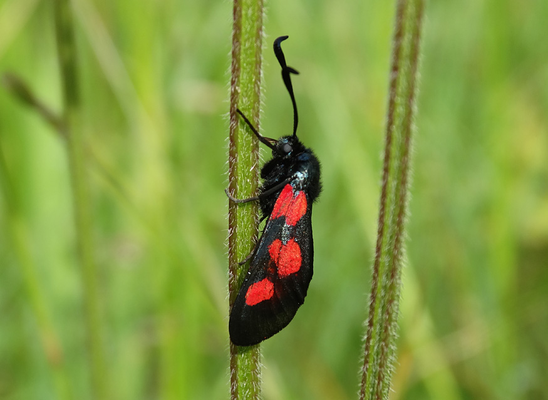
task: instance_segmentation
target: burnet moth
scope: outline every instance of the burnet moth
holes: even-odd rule
[[[257,344],[277,333],[288,325],[304,301],[313,273],[313,242],[311,221],[312,205],[321,192],[320,173],[320,163],[312,151],[301,143],[296,134],[298,123],[298,114],[290,74],[299,74],[296,70],[287,65],[280,43],[289,37],[283,35],[274,41],[274,52],[282,68],[282,78],[291,98],[294,114],[293,134],[276,140],[262,136],[243,113],[238,109],[237,111],[258,139],[272,150],[272,159],[265,164],[261,171],[262,184],[258,196],[246,199],[236,199],[227,192],[228,198],[237,203],[259,201],[262,216],[261,221],[267,219],[264,229],[250,257],[250,267],[230,312],[229,329],[231,341],[238,346],[249,346]]]

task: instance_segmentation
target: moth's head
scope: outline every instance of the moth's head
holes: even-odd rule
[[[302,152],[305,148],[299,140],[296,135],[291,135],[289,136],[285,136],[279,139],[276,143],[272,148],[272,153],[273,157],[277,157],[286,158]]]

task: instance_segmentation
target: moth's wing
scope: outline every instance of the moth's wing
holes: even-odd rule
[[[311,204],[307,203],[306,211],[294,225],[287,225],[285,214],[268,221],[255,254],[252,259],[248,273],[242,285],[231,311],[229,325],[230,338],[234,344],[244,346],[254,345],[272,336],[289,324],[304,301],[313,272],[313,243],[311,223]],[[287,211],[291,213],[291,203]]]

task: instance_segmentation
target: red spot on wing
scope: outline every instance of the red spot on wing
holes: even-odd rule
[[[295,198],[293,188],[290,184],[287,184],[278,197],[271,214],[271,219],[275,219],[285,215],[286,219],[286,223],[291,226],[297,225],[297,223],[307,211],[307,201],[305,193],[300,190]]]
[[[284,245],[280,239],[275,239],[269,247],[269,253],[271,258],[275,263],[277,267],[278,276],[283,278],[299,271],[302,263],[302,256],[300,246],[294,239],[290,239],[287,244]]]
[[[294,273],[298,272],[300,268],[302,263],[302,259],[301,250],[299,244],[292,238],[286,245],[281,248],[279,257],[278,262],[278,273],[280,277],[284,277]]]
[[[297,223],[302,217],[306,213],[307,207],[307,201],[305,193],[302,191],[300,191],[295,199],[293,199],[287,210],[286,215],[286,224],[293,226],[297,224]]]
[[[287,184],[282,191],[278,197],[275,204],[270,218],[275,219],[282,216],[286,214],[288,208],[293,197],[293,189],[291,185]]]
[[[280,252],[280,251],[283,245],[280,239],[275,239],[269,246],[269,254],[271,258],[277,266],[279,258]]]
[[[253,306],[263,301],[268,300],[273,297],[274,291],[274,287],[273,283],[266,278],[262,280],[251,285],[248,289],[246,295],[246,304],[249,306]]]

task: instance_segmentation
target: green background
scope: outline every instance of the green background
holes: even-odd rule
[[[401,305],[401,327],[391,399],[548,399],[548,150],[548,2],[543,0],[507,1],[446,1],[427,2],[415,135],[406,263]],[[74,0],[85,137],[93,202],[94,244],[98,264],[108,372],[115,399],[222,399],[228,397],[226,214],[229,55],[231,39],[231,3],[227,1],[102,1]],[[262,133],[273,138],[292,132],[291,106],[270,47],[275,36],[290,35],[284,47],[288,64],[301,72],[293,81],[300,112],[299,137],[322,160],[324,192],[314,209],[315,273],[306,302],[288,328],[263,344],[263,391],[265,399],[356,399],[377,220],[394,4],[380,1],[267,1]],[[48,310],[64,354],[55,365],[68,379],[72,398],[91,399],[86,351],[81,282],[76,260],[66,145],[38,115],[0,88],[0,149],[7,165],[0,200],[0,398],[5,399],[58,399],[51,366],[44,354],[20,256],[14,247],[22,240],[41,291],[40,304]],[[51,2],[32,0],[0,0],[0,72],[15,71],[55,111],[61,103]],[[24,234],[14,241],[13,221]]]

